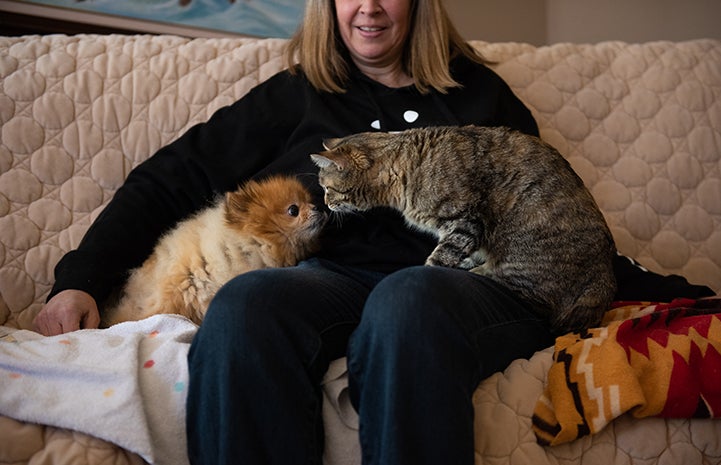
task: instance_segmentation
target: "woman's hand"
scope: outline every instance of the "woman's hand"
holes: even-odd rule
[[[51,336],[81,329],[98,328],[100,320],[97,304],[93,297],[84,291],[76,290],[64,290],[55,295],[48,301],[35,318],[33,323],[36,331],[46,336]]]

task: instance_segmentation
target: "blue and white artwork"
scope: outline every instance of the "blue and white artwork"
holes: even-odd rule
[[[302,17],[304,6],[304,0],[32,0],[28,2],[126,17],[229,32],[239,34],[263,37],[275,37],[286,38],[291,36],[297,27]]]

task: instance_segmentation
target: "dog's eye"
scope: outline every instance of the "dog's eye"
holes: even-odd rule
[[[297,217],[299,214],[299,208],[297,205],[293,204],[290,206],[289,206],[287,211],[288,215],[292,216],[293,217]]]

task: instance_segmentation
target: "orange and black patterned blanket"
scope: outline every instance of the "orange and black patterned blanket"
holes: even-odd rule
[[[600,431],[615,418],[627,413],[637,417],[656,416],[670,418],[721,418],[721,299],[694,300],[679,299],[667,304],[651,303],[619,303],[605,315],[603,326],[580,333],[567,334],[556,339],[553,365],[549,370],[546,388],[534,411],[533,428],[539,443],[543,445],[557,445]]]

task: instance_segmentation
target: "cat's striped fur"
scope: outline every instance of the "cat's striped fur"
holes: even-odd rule
[[[597,324],[612,302],[616,286],[612,265],[615,245],[607,224],[590,193],[565,159],[552,147],[537,138],[506,128],[466,126],[413,129],[398,133],[366,133],[325,141],[326,151],[310,156],[320,168],[319,181],[325,191],[325,200],[330,209],[337,212],[367,209],[378,206],[393,207],[401,211],[409,224],[435,234],[439,239],[438,244],[425,264],[467,269],[502,283],[547,313],[554,330],[560,332],[579,329]]]

